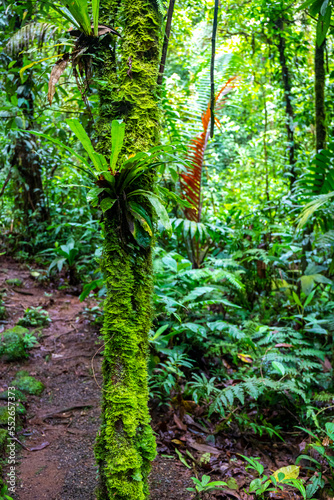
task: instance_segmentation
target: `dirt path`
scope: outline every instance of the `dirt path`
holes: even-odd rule
[[[26,267],[10,261],[0,260],[0,289],[7,288],[6,304],[8,315],[5,322],[0,323],[0,332],[16,324],[26,308],[40,306],[47,310],[52,320],[50,326],[44,329],[39,340],[40,345],[31,350],[29,359],[22,362],[0,363],[0,389],[5,390],[10,384],[18,370],[25,370],[45,384],[45,389],[41,396],[29,396],[25,405],[27,410],[23,430],[18,433],[18,437],[28,448],[49,445],[38,451],[30,452],[18,446],[17,481],[16,500],[95,500],[94,490],[97,484],[97,468],[95,464],[93,449],[95,436],[99,427],[100,410],[99,406],[101,377],[100,372],[101,358],[99,354],[95,357],[94,368],[97,384],[94,379],[91,367],[91,359],[101,345],[98,338],[98,330],[83,312],[89,304],[79,302],[79,298],[62,291],[44,287],[33,279]],[[192,473],[175,459],[158,457],[154,463],[150,479],[151,483],[151,500],[165,499],[186,500],[190,497],[184,488],[191,485],[189,478]],[[8,286],[5,281],[9,278],[20,278],[24,283],[20,288]]]

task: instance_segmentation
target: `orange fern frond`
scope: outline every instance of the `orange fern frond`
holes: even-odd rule
[[[202,120],[203,132],[191,140],[186,157],[190,164],[186,172],[180,174],[180,183],[183,197],[192,204],[194,208],[185,208],[185,215],[188,220],[199,222],[201,215],[201,192],[202,172],[204,160],[204,155],[208,142],[210,131],[211,110],[209,101],[206,111],[202,115]],[[234,89],[236,77],[231,77],[221,88],[216,97],[216,110],[222,109],[226,101],[225,96]],[[215,122],[220,126],[219,120],[215,119]]]

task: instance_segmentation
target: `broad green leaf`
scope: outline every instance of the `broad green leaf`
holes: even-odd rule
[[[122,148],[124,139],[125,129],[125,123],[120,123],[116,120],[113,120],[112,123],[111,133],[112,139],[112,150],[110,158],[110,168],[112,172],[114,172],[119,154]]]
[[[320,464],[317,460],[312,457],[308,455],[300,455],[296,460],[296,465],[303,459],[308,460],[318,465],[320,465]]]
[[[159,220],[164,227],[171,236],[172,232],[172,227],[167,212],[160,199],[154,194],[148,191],[142,190],[137,190],[130,193],[129,197],[140,195],[145,197],[149,200],[153,207],[157,215]]]
[[[304,304],[304,308],[309,305],[309,304],[312,300],[314,296],[316,290],[313,290],[308,296],[306,299],[305,303]]]
[[[87,194],[87,201],[88,201],[92,202],[96,200],[98,201],[98,198],[99,194],[103,193],[104,189],[105,188],[100,188],[97,187],[90,189]]]
[[[328,4],[324,15],[319,14],[319,16],[317,24],[317,29],[316,42],[319,47],[324,41],[326,37],[328,29],[329,29],[331,18],[331,6],[332,5]]]
[[[292,295],[293,295],[294,300],[297,305],[302,308],[303,307],[297,294],[293,291]]]
[[[261,480],[259,478],[255,478],[257,479],[252,480],[249,486],[249,493],[255,492],[257,489],[261,487]]]
[[[308,276],[303,276],[300,278],[302,291],[306,294],[305,295],[309,296],[313,288],[314,284],[314,275],[306,275]]]
[[[98,0],[92,0],[92,8],[93,16],[94,32],[94,36],[98,37],[98,30],[99,12],[99,7],[100,1]]]
[[[229,478],[231,479],[227,483],[223,481],[213,481],[209,483],[208,483],[207,487],[211,489],[215,489],[220,486],[228,486],[229,489],[238,489],[238,486],[233,488],[230,486],[230,482],[233,486],[234,484],[235,483],[231,480],[234,480],[236,484],[236,482],[234,478]]]
[[[228,479],[226,483],[223,483],[223,484],[228,486],[228,488],[234,490],[238,490],[239,488],[239,486],[235,478],[232,477]],[[219,481],[215,482],[211,482],[210,485],[213,485],[215,483],[222,483]]]
[[[204,475],[202,477],[201,484],[204,486],[208,484],[210,480],[210,476]]]
[[[327,422],[325,425],[326,431],[329,437],[333,440],[334,440],[334,423],[330,422]]]
[[[281,482],[283,480],[297,479],[299,475],[300,467],[295,465],[291,465],[289,466],[283,467],[277,470],[273,473],[273,475],[277,481],[277,482]],[[282,474],[284,475],[283,479],[279,479],[278,475],[280,475]]]
[[[108,197],[109,198],[105,198],[101,201],[100,206],[103,212],[104,212],[108,210],[113,207],[113,206],[116,201],[116,199],[112,199]]]
[[[152,238],[153,235],[153,231],[152,222],[149,216],[143,207],[137,203],[132,201],[129,201],[128,205],[130,210],[132,214],[140,223],[145,231],[147,231]]]
[[[213,293],[211,292],[216,291],[216,287],[205,286],[203,287],[197,287],[188,294],[183,300],[184,303],[189,302],[195,300],[199,297],[207,293]]]
[[[274,361],[272,363],[272,367],[277,371],[283,376],[285,375],[285,369],[282,363]]]
[[[61,3],[69,10],[71,14],[79,25],[84,33],[89,36],[91,35],[91,24],[89,16],[88,5],[87,0],[61,0]]]

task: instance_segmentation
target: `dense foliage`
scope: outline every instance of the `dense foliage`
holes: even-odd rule
[[[136,193],[151,199],[154,210],[142,208],[137,199],[119,208],[120,219],[128,223],[135,241],[142,246],[152,243],[154,223],[158,228],[154,250],[154,320],[150,335],[149,380],[152,405],[186,405],[193,401],[202,408],[202,416],[215,422],[218,430],[229,428],[275,440],[284,438],[284,432],[300,427],[311,429],[317,439],[332,435],[329,426],[333,418],[334,291],[333,287],[334,261],[333,95],[332,36],[327,31],[331,13],[328,0],[318,9],[311,2],[291,4],[282,0],[235,2],[224,0],[219,7],[215,70],[216,101],[214,138],[209,138],[210,110],[210,69],[213,2],[183,0],[175,5],[163,85],[159,91],[160,112],[163,117],[161,136],[165,148],[144,151],[148,156],[131,157],[122,149],[124,169],[109,181],[122,183],[129,171],[152,166],[156,169],[156,192]],[[41,282],[51,281],[78,293],[84,301],[89,294],[101,302],[106,293],[100,266],[102,243],[100,219],[118,198],[117,187],[95,186],[89,168],[97,169],[85,139],[95,147],[98,139],[94,124],[98,118],[98,91],[110,84],[68,67],[59,79],[51,106],[48,102],[48,80],[53,64],[77,48],[68,31],[72,23],[60,19],[61,2],[4,2],[0,8],[1,39],[0,120],[0,205],[1,249],[36,271]],[[32,321],[49,321],[40,311],[26,311],[22,325]],[[75,133],[75,117],[91,139]],[[333,461],[330,450],[328,462],[320,463],[320,475]],[[319,480],[307,498],[311,497],[326,484]],[[161,199],[166,206],[173,230],[169,231]],[[326,487],[334,487],[334,477],[327,473]],[[121,190],[130,199],[131,189],[122,184]],[[326,451],[317,443],[319,454],[326,458]],[[132,213],[130,222],[124,207]]]

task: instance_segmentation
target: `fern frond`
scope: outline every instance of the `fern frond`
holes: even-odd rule
[[[326,203],[332,198],[334,197],[334,191],[330,192],[330,193],[317,196],[303,208],[302,212],[300,216],[297,228],[300,229],[305,225],[310,217],[322,206]]]
[[[209,102],[206,107],[206,111],[201,115],[203,131],[198,135],[192,139],[188,147],[188,151],[186,158],[189,162],[191,166],[187,168],[186,172],[180,174],[180,184],[183,196],[188,202],[192,204],[194,208],[185,208],[185,215],[188,220],[199,222],[201,215],[201,194],[202,172],[204,160],[204,154],[208,144],[210,129],[211,111]],[[235,77],[232,77],[222,86],[215,99],[216,104],[222,107],[225,102],[224,96],[233,90]],[[204,102],[208,103],[208,99],[205,95]]]
[[[334,143],[330,143],[327,149],[324,149],[316,155],[308,169],[307,173],[299,182],[299,187],[302,188],[304,194],[311,196],[326,194],[334,190]]]
[[[4,50],[7,54],[12,55],[18,54],[22,51],[28,49],[35,41],[40,47],[44,44],[46,40],[52,37],[58,28],[57,26],[48,23],[42,22],[44,23],[30,23],[24,26],[11,37],[7,43]]]

